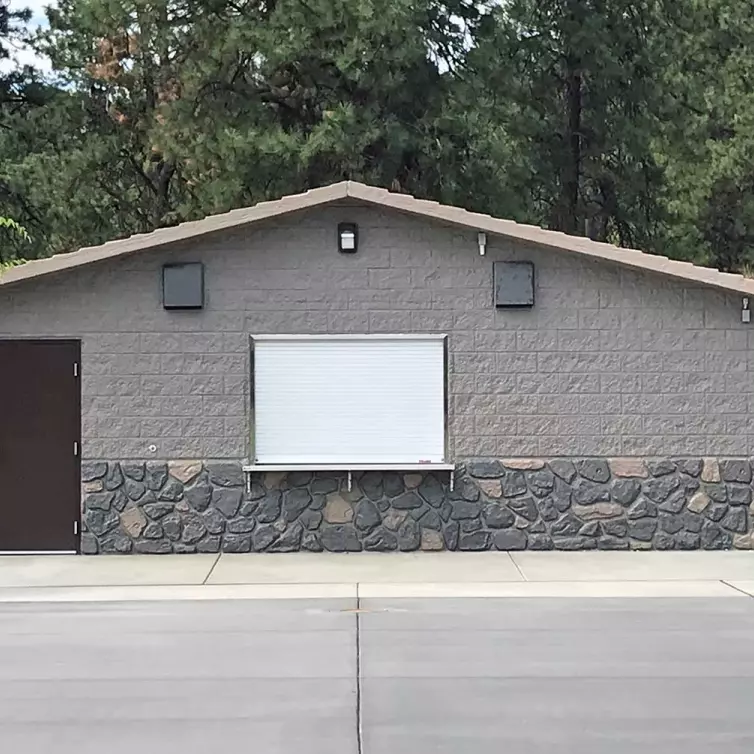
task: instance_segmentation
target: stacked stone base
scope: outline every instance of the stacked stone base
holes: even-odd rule
[[[253,474],[248,487],[240,462],[89,461],[82,464],[82,553],[104,553],[291,552],[295,551],[330,552],[446,550],[478,551],[505,550],[752,549],[752,465],[749,459],[629,459],[529,459],[472,461],[456,469],[454,491],[450,491],[448,473],[354,472],[352,489],[348,491],[346,474],[299,472]]]

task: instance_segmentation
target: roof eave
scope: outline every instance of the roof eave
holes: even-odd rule
[[[311,190],[301,194],[293,195],[216,215],[149,232],[107,242],[96,247],[85,247],[76,251],[38,260],[33,260],[17,267],[12,267],[0,276],[0,286],[8,285],[61,272],[92,263],[114,259],[144,250],[162,248],[202,237],[219,231],[236,229],[264,220],[348,198],[348,182],[344,181],[328,186]]]
[[[370,186],[349,180],[270,201],[143,234],[108,242],[102,245],[27,263],[0,274],[0,286],[6,286],[149,249],[163,248],[218,232],[241,228],[251,224],[349,198],[372,205],[456,226],[482,231],[517,242],[579,255],[597,261],[612,263],[635,270],[656,273],[689,284],[699,285],[754,297],[754,280],[635,250],[622,248],[580,237],[505,220]]]
[[[653,272],[676,280],[749,296],[754,296],[754,279],[745,278],[741,275],[721,272],[717,270],[666,257],[567,234],[559,231],[553,231],[477,213],[427,200],[422,200],[357,183],[349,182],[349,197],[425,218],[430,218],[449,224],[482,231],[511,240],[559,251],[566,251],[593,260],[615,264],[638,271]]]

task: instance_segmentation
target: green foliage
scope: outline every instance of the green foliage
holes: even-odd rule
[[[14,217],[30,231],[31,243],[16,236],[4,246],[4,255],[32,258],[139,232],[347,178],[355,179],[501,216],[735,270],[754,263],[754,99],[754,19],[745,0],[520,0],[203,0],[62,0],[49,12],[50,28],[37,34],[32,44],[52,60],[54,76],[44,80],[27,68],[0,79],[0,214]],[[0,58],[11,35],[21,34],[20,19],[0,14]]]
[[[29,235],[25,228],[12,219],[7,217],[0,216],[0,231],[9,231],[25,241],[30,241]],[[4,269],[23,263],[22,260],[14,258],[5,260],[3,257],[3,247],[0,245],[0,275]],[[2,233],[0,233],[0,244],[2,243]]]
[[[658,139],[658,146],[665,158],[667,176],[672,189],[666,198],[670,220],[666,229],[666,244],[670,254],[708,263],[724,270],[739,270],[754,261],[754,101],[751,94],[754,83],[754,17],[747,3],[718,0],[694,0],[680,22],[666,73],[669,88],[678,102],[675,117],[667,122]]]
[[[203,53],[186,58],[182,66],[181,95],[164,105],[164,126],[157,137],[165,151],[182,156],[181,171],[191,188],[190,202],[204,213],[345,178],[361,180],[425,195],[436,195],[443,181],[443,166],[437,160],[437,147],[464,122],[449,122],[445,113],[452,81],[448,68],[465,55],[460,18],[473,25],[480,15],[474,5],[455,1],[451,6],[426,0],[397,0],[388,4],[375,0],[280,0],[275,3],[248,3],[239,13],[237,6],[225,5],[195,24],[196,43]]]
[[[4,260],[0,259],[0,275],[2,275],[4,271],[16,267],[21,266],[25,264],[25,260],[14,258],[15,259]]]
[[[31,240],[25,228],[12,219],[10,218],[0,216],[0,228],[5,228],[15,232],[27,241]]]
[[[490,93],[482,102],[492,120],[505,124],[508,137],[513,140],[520,158],[521,187],[528,199],[531,219],[556,229],[629,245],[649,245],[658,219],[654,199],[663,179],[651,149],[652,132],[656,129],[662,86],[659,75],[663,59],[657,42],[658,10],[654,0],[514,0],[498,6],[471,56],[478,83]]]

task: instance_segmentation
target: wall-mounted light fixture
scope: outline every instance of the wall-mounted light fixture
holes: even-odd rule
[[[338,228],[338,248],[341,253],[355,253],[358,248],[358,226],[354,223],[339,223]]]
[[[479,252],[481,256],[485,256],[486,250],[487,240],[486,233],[482,232],[478,232],[478,242]]]

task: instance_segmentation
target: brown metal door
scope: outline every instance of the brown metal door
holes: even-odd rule
[[[0,340],[0,551],[45,551],[78,550],[77,522],[80,516],[80,465],[78,449],[80,445],[80,387],[75,367],[80,361],[80,342],[66,340]]]

